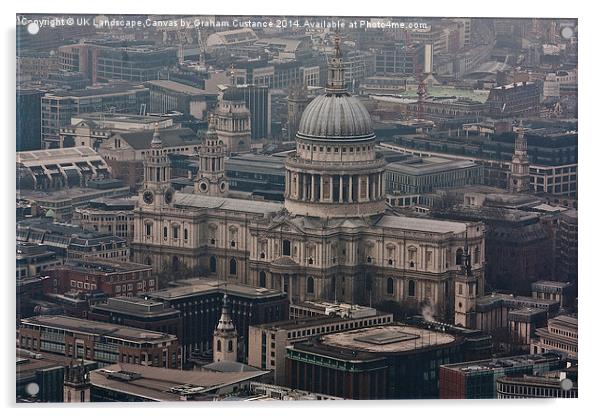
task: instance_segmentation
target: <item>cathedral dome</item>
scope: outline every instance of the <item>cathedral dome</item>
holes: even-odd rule
[[[327,93],[317,97],[309,104],[303,113],[301,119],[299,126],[298,135],[302,138],[338,139],[357,138],[368,138],[374,136],[372,125],[371,118],[367,110],[357,98],[350,96],[348,92],[338,93],[331,93]]]

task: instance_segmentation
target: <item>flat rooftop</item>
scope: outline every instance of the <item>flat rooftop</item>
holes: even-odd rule
[[[113,85],[107,86],[68,91],[58,91],[46,94],[43,98],[82,98],[100,96],[113,95],[126,94],[134,92],[148,91],[148,89],[138,85]]]
[[[108,122],[131,123],[151,123],[168,121],[172,118],[170,117],[151,115],[126,114],[103,112],[92,112],[88,113],[81,113],[71,118],[73,125],[82,120],[86,120]]]
[[[204,89],[197,88],[181,83],[175,81],[167,80],[152,80],[145,83],[147,85],[151,85],[170,90],[180,93],[191,95],[201,95],[205,93]]]
[[[508,368],[529,366],[534,364],[547,362],[560,361],[561,357],[559,355],[552,353],[547,353],[545,354],[538,354],[514,356],[502,358],[474,361],[441,365],[440,368],[452,369],[464,373],[475,373],[502,370]]]
[[[379,326],[329,334],[325,335],[321,337],[321,344],[329,347],[349,349],[356,351],[376,353],[392,353],[405,352],[430,347],[453,343],[456,339],[454,336],[446,333],[433,331],[406,325],[396,324],[391,325]]]
[[[49,327],[78,333],[95,334],[111,337],[133,342],[154,342],[177,341],[176,336],[164,333],[146,330],[119,325],[76,318],[60,315],[41,315],[20,320],[24,324],[38,325],[44,327]]]
[[[394,162],[387,165],[386,170],[416,176],[433,174],[442,172],[446,172],[477,167],[477,164],[468,160],[456,160],[433,156],[434,157],[414,158],[406,161]]]
[[[180,315],[180,311],[166,306],[163,302],[147,298],[135,297],[116,297],[112,298],[108,298],[106,303],[102,303],[91,306],[91,311],[100,310],[132,315],[140,317],[176,317]]]
[[[171,300],[206,294],[221,293],[227,292],[229,295],[254,298],[261,299],[261,298],[282,297],[282,292],[272,289],[255,287],[233,283],[228,283],[226,287],[223,282],[215,279],[201,278],[196,278],[178,281],[177,286],[146,294],[145,297],[158,299]]]
[[[16,152],[16,159],[17,163],[21,163],[26,166],[35,165],[46,165],[54,163],[84,161],[93,159],[94,160],[102,160],[104,165],[104,161],[100,155],[89,146],[79,146],[77,147],[50,149]]]
[[[90,380],[92,385],[149,399],[153,401],[181,401],[184,395],[190,399],[214,392],[220,388],[260,377],[269,372],[260,370],[254,371],[228,372],[200,371],[187,371],[121,363],[108,366],[90,373]]]
[[[35,377],[37,371],[58,367],[64,367],[69,365],[73,360],[73,358],[67,356],[42,352],[43,353],[34,352],[18,348],[16,351],[16,379],[18,384],[21,381],[26,382],[31,378]],[[87,360],[83,360],[85,365],[91,365],[95,362]]]

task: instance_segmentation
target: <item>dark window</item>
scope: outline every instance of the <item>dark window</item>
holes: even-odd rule
[[[236,259],[232,258],[230,261],[229,267],[229,271],[230,275],[236,275],[237,273],[237,264]]]
[[[408,296],[414,297],[415,295],[415,282],[412,280],[410,280],[408,286]]]
[[[314,281],[313,277],[309,276],[307,280],[307,293],[309,294],[313,294],[314,292]]]
[[[216,347],[217,351],[220,352],[221,352],[222,348],[221,347],[221,340],[217,340]]]
[[[228,351],[231,352],[233,351],[233,342],[234,341],[230,340],[228,342]]]
[[[217,264],[216,259],[213,255],[210,259],[210,272],[212,273],[216,273],[217,271]]]
[[[394,293],[394,282],[392,278],[388,278],[387,281],[387,294],[391,294],[390,295]]]
[[[283,240],[282,249],[282,254],[288,256],[292,255],[291,254],[291,242],[288,240]]]
[[[456,265],[461,265],[462,263],[463,250],[460,248],[458,248],[456,252]]]
[[[259,286],[265,288],[266,286],[266,273],[263,271],[261,271],[259,275]]]
[[[186,229],[184,229],[184,239],[187,240],[188,238],[188,230]]]
[[[166,238],[168,237],[168,231],[167,227],[164,227],[163,230],[163,237]]]

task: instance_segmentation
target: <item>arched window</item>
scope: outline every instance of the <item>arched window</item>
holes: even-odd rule
[[[173,256],[172,259],[172,267],[174,271],[178,271],[179,269],[180,262],[178,257],[177,256]]]
[[[408,296],[414,297],[415,295],[415,282],[412,280],[410,280],[408,284]]]
[[[309,276],[307,280],[307,293],[309,294],[313,294],[314,292],[314,281],[313,277]]]
[[[291,242],[288,240],[283,240],[282,245],[282,255],[289,256],[291,255]]]
[[[179,237],[179,227],[177,226],[173,226],[172,229],[172,234],[174,239],[178,239]]]
[[[228,340],[228,352],[232,352],[233,350],[233,342],[232,340]]]
[[[215,257],[213,256],[211,257],[210,258],[210,272],[212,273],[216,273],[217,271],[217,262]]]
[[[221,344],[221,340],[217,340],[216,347],[217,351],[220,352],[221,352],[222,348]]]
[[[163,236],[164,238],[168,238],[168,229],[169,228],[165,227],[163,229]]]
[[[392,295],[394,292],[394,283],[393,278],[388,278],[387,281],[387,294]]]
[[[236,259],[232,258],[230,261],[229,268],[229,274],[232,275],[236,275],[237,273],[237,264]]]
[[[456,252],[456,265],[460,265],[462,264],[463,250],[460,248],[458,248]]]
[[[259,286],[262,287],[266,288],[266,273],[263,271],[262,270],[259,274]]]
[[[152,234],[152,223],[145,223],[145,232],[146,236],[151,236]]]
[[[187,240],[188,240],[188,229],[185,228],[184,231],[184,239]]]
[[[152,265],[152,261],[151,257],[146,257],[145,263],[148,265]]]

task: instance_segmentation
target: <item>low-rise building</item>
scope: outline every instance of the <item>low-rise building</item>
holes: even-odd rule
[[[249,327],[249,343],[248,364],[259,368],[272,371],[275,384],[283,385],[286,381],[285,368],[286,348],[294,343],[307,340],[313,337],[318,337],[322,335],[351,329],[371,327],[371,326],[393,323],[393,314],[376,313],[367,317],[318,316],[309,318],[288,320]]]
[[[58,149],[38,150],[17,152],[16,159],[18,186],[19,191],[27,189],[41,191],[50,190],[56,191],[60,189],[84,186],[91,180],[108,178],[111,170],[101,155],[88,146],[79,146],[66,149]]]
[[[121,296],[107,299],[105,303],[99,303],[90,307],[88,314],[88,319],[98,321],[114,323],[154,331],[164,332],[176,335],[180,340],[182,335],[182,315],[180,311],[168,306],[163,302],[137,297],[129,297]]]
[[[62,315],[42,315],[21,320],[18,330],[18,343],[20,347],[36,352],[48,352],[62,355],[76,359],[85,359],[97,361],[101,367],[117,363],[129,363],[149,366],[171,368],[180,368],[181,364],[180,345],[175,335],[113,324],[75,318]]]
[[[248,389],[251,382],[258,380],[267,372],[263,371],[223,372],[199,371],[186,371],[121,363],[96,370],[90,373],[91,384],[90,397],[92,402],[154,402],[177,401],[211,401],[228,396],[238,391]]]
[[[170,307],[180,310],[183,317],[182,327],[183,333],[180,339],[184,358],[189,359],[192,353],[209,351],[212,347],[213,334],[220,316],[224,293],[228,295],[234,324],[238,332],[240,352],[243,357],[247,356],[249,326],[287,319],[289,303],[286,294],[274,289],[260,288],[230,282],[226,285],[215,279],[198,278],[178,281],[176,286],[171,287],[145,295],[145,298],[155,299],[164,302]]]
[[[539,328],[535,333],[536,338],[531,341],[531,352],[535,353],[558,352],[563,354],[569,359],[574,360],[578,360],[578,325],[576,316],[564,315],[560,315],[548,321],[547,328]]]
[[[157,279],[152,273],[152,267],[145,265],[130,262],[91,260],[71,260],[64,264],[48,271],[49,278],[45,282],[45,293],[63,294],[72,290],[77,290],[83,292],[93,292],[99,290],[110,297],[117,296],[137,296],[150,291],[156,290],[158,286]]]
[[[444,399],[492,399],[497,397],[496,382],[499,378],[507,376],[531,375],[564,368],[565,364],[559,354],[533,354],[508,357],[502,358],[440,365],[439,369],[440,377],[439,398]]]
[[[533,283],[532,285],[532,297],[536,299],[542,299],[558,301],[561,308],[566,307],[571,300],[572,302],[572,286],[570,282],[554,281],[541,280]]]
[[[129,262],[129,248],[127,242],[124,238],[85,230],[72,224],[54,222],[49,218],[34,218],[21,221],[17,224],[17,241],[26,243],[43,244],[56,253],[60,257],[73,260],[107,260],[121,262]]]
[[[49,403],[63,402],[65,370],[73,360],[72,358],[47,352],[39,353],[17,348],[16,355],[16,401],[22,403],[42,402]],[[98,363],[91,360],[84,360],[83,365],[87,372],[98,368]]]
[[[72,223],[80,226],[86,230],[94,231],[111,234],[116,236],[125,238],[129,241],[132,240],[134,232],[134,217],[133,212],[136,203],[135,199],[121,198],[99,198],[90,201],[87,206],[75,208],[73,215]]]
[[[41,244],[27,243],[18,242],[16,250],[16,279],[22,279],[36,277],[42,275],[46,269],[62,264],[62,260],[57,257],[56,253],[50,250],[45,246]]]
[[[577,366],[551,372],[540,375],[505,376],[498,378],[496,382],[497,399],[545,398],[578,398],[577,373]]]
[[[287,387],[321,393],[349,399],[374,399],[437,398],[439,377],[437,370],[439,365],[462,361],[464,339],[447,333],[398,324],[391,324],[354,329],[322,335],[319,338],[297,343],[287,348],[286,363],[286,383]]]
[[[390,163],[385,167],[385,180],[386,192],[392,194],[420,194],[431,193],[438,189],[458,187],[472,185],[481,185],[483,181],[483,167],[469,160],[457,160],[438,157],[410,157],[403,161]]]

